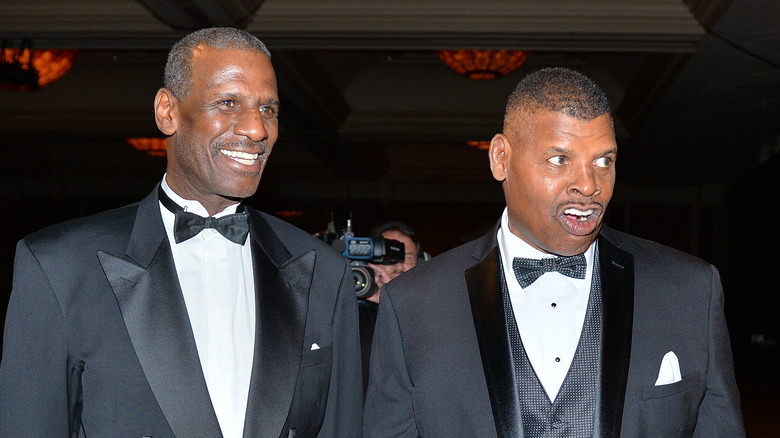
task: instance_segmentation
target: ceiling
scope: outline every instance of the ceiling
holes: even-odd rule
[[[273,55],[282,103],[281,132],[261,187],[264,198],[342,202],[502,202],[500,188],[490,176],[486,153],[466,146],[468,140],[488,140],[500,130],[505,99],[522,76],[544,66],[564,65],[583,71],[603,86],[614,108],[620,153],[618,181],[626,187],[690,187],[725,184],[751,171],[779,151],[780,75],[780,3],[775,0],[489,0],[370,0],[77,0],[4,0],[0,7],[0,37],[15,41],[31,37],[34,47],[79,49],[73,68],[63,78],[35,93],[0,90],[0,147],[5,158],[0,166],[0,193],[6,196],[83,193],[134,196],[146,193],[164,169],[164,159],[148,157],[129,148],[123,138],[158,135],[152,116],[152,99],[161,82],[167,49],[189,29],[213,25],[241,25],[265,41]],[[511,75],[492,81],[474,81],[458,76],[441,63],[435,50],[457,48],[529,49],[528,61]]]

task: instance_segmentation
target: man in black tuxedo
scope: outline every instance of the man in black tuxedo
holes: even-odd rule
[[[587,77],[566,68],[555,68],[536,71],[522,80],[508,100],[503,131],[492,139],[489,154],[491,173],[503,186],[507,206],[499,222],[486,236],[437,257],[384,286],[371,357],[370,376],[364,419],[364,437],[744,437],[723,306],[723,293],[717,269],[705,262],[675,250],[603,227],[602,218],[613,193],[617,148],[609,105],[603,91]]]
[[[240,203],[256,191],[267,159],[277,138],[279,105],[275,75],[266,46],[248,32],[227,28],[212,28],[192,33],[173,46],[166,66],[165,84],[153,101],[157,126],[168,137],[168,166],[160,185],[139,203],[46,228],[23,239],[17,246],[13,288],[8,310],[0,376],[0,437],[61,437],[359,437],[362,400],[357,313],[351,274],[345,259],[326,245],[289,224]]]

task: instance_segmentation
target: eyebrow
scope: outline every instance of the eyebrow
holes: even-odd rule
[[[570,149],[568,148],[563,147],[559,146],[552,146],[546,151],[553,153],[561,154],[565,154],[570,152]]]
[[[214,99],[221,99],[232,98],[234,99],[242,97],[244,95],[242,93],[233,91],[220,91],[214,94]],[[280,103],[277,99],[273,98],[268,98],[262,105],[274,105],[280,107]]]
[[[214,98],[216,99],[237,98],[241,96],[241,94],[233,91],[221,91],[214,94]]]
[[[613,154],[617,154],[618,153],[618,149],[616,148],[611,148],[601,153],[601,157],[602,156]]]
[[[566,155],[570,153],[572,149],[568,148],[559,146],[552,146],[547,149],[547,154],[552,153],[558,155]],[[616,148],[609,148],[596,155],[599,157],[603,157],[609,155],[617,155],[618,149]]]

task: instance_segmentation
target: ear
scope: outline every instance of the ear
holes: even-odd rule
[[[160,88],[157,93],[154,100],[154,106],[155,118],[158,129],[167,136],[175,134],[177,130],[177,112],[178,100],[171,91],[165,88]]]
[[[511,146],[506,136],[502,134],[496,134],[491,141],[491,142],[488,152],[490,164],[490,168],[493,176],[497,181],[502,182],[507,178],[507,168],[511,154]]]

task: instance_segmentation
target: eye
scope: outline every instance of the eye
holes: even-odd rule
[[[606,156],[605,157],[601,157],[595,160],[594,163],[595,166],[601,168],[606,168],[610,166],[613,162],[614,160],[612,157]]]
[[[237,109],[238,105],[236,101],[232,99],[225,99],[219,101],[218,104],[221,108],[227,111],[232,111]]]
[[[259,111],[263,119],[269,120],[274,119],[278,117],[278,110],[275,106],[269,105],[263,105],[259,107]]]
[[[559,156],[554,156],[548,159],[547,161],[556,166],[561,166],[565,164],[566,164],[566,158],[561,155],[557,155]]]

